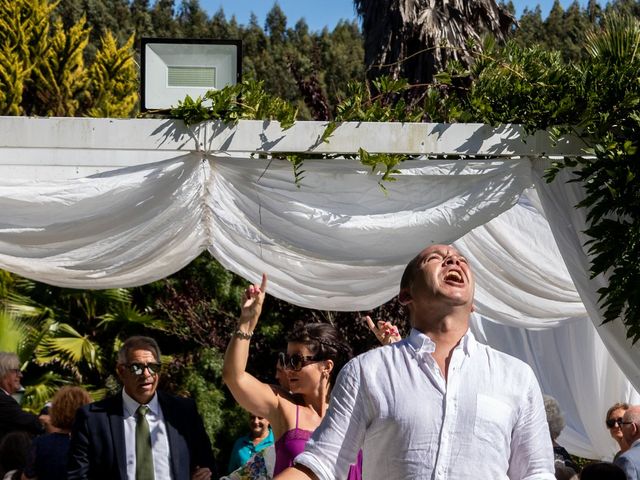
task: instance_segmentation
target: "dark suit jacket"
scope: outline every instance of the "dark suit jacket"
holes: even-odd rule
[[[37,416],[24,411],[13,397],[4,392],[4,390],[0,389],[0,439],[12,431],[25,431],[34,434],[39,434],[45,432]]]
[[[117,395],[78,409],[72,432],[68,468],[68,480],[86,479],[127,480],[122,395]],[[215,471],[215,463],[210,442],[194,401],[190,399],[177,397],[158,391],[158,398],[167,429],[171,460],[172,480],[189,480],[196,467],[209,467],[213,473],[212,478],[217,478]]]
[[[628,479],[629,480],[636,480],[640,479],[640,443],[637,443],[628,450],[616,458],[613,463],[621,467],[624,471]]]

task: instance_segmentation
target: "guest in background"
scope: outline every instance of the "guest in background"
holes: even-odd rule
[[[64,386],[54,396],[50,410],[51,424],[51,433],[36,437],[33,441],[25,470],[21,480],[33,479],[44,480],[67,480],[66,467],[70,441],[70,434],[76,412],[81,407],[90,403],[92,399],[85,389],[75,386]]]
[[[567,467],[560,463],[556,463],[555,468],[555,474],[556,480],[578,480],[579,477],[575,470],[569,467]]]
[[[115,395],[78,409],[72,430],[68,468],[68,480],[118,480],[137,479],[208,480],[215,476],[215,462],[210,441],[193,399],[176,397],[157,389],[161,372],[161,356],[159,346],[152,337],[135,336],[127,339],[118,352],[116,370],[124,388]]]
[[[37,416],[22,410],[18,402],[11,396],[21,389],[21,385],[22,373],[20,369],[19,358],[15,353],[5,352],[0,352],[0,439],[8,433],[14,431],[25,431],[32,434],[39,434],[45,432]]]
[[[0,479],[5,480],[21,480],[22,471],[26,465],[28,452],[32,441],[32,435],[24,431],[19,430],[6,434],[0,442]]]
[[[265,418],[250,414],[249,421],[250,430],[249,434],[241,437],[236,440],[233,446],[227,471],[232,472],[242,466],[256,453],[274,444],[274,439],[272,431],[268,421]]]
[[[629,407],[629,403],[623,403],[619,402],[609,408],[605,417],[605,424],[611,436],[618,444],[620,450],[614,455],[614,460],[618,458],[622,453],[626,452],[629,448],[622,431],[622,423],[624,414]]]
[[[241,467],[229,473],[228,476],[221,477],[221,480],[268,480],[273,478],[273,474],[275,467],[275,442],[274,444],[261,450],[254,455]],[[285,368],[278,359],[276,363],[275,376],[276,381],[283,390],[289,391],[289,384]]]
[[[625,412],[621,423],[623,435],[626,442],[629,446],[628,450],[618,456],[613,462],[624,471],[628,480],[640,480],[640,405],[631,405]]]
[[[561,411],[560,406],[556,399],[549,395],[543,395],[546,415],[550,434],[552,442],[556,466],[559,463],[570,468],[576,472],[580,471],[579,467],[572,459],[570,455],[565,448],[561,446],[557,443],[557,439],[561,433],[565,426],[565,421]]]
[[[595,462],[585,466],[582,470],[580,476],[580,480],[628,480],[623,470],[615,464],[607,462]]]

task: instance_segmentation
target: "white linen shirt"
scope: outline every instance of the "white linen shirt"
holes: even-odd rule
[[[171,480],[170,450],[167,429],[157,395],[156,393],[148,404],[149,410],[146,415],[151,437],[153,463],[154,467],[154,476],[155,480]],[[136,426],[136,412],[140,404],[128,395],[123,388],[122,392],[123,400],[123,413],[127,476],[128,480],[135,480],[136,466],[135,436]]]
[[[363,449],[363,478],[370,480],[419,479],[454,480],[472,479],[503,480],[554,480],[554,457],[541,393],[536,379],[530,367],[519,360],[477,342],[471,332],[467,332],[453,352],[446,382],[432,355],[435,345],[430,338],[414,329],[406,340],[370,351],[351,360],[341,371],[333,391],[327,414],[308,442],[304,453],[298,456],[294,462],[307,466],[322,480],[346,478],[350,462],[354,464],[359,448]]]

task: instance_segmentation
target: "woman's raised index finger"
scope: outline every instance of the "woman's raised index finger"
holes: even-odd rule
[[[368,315],[363,318],[366,320],[367,324],[371,331],[375,332],[373,333],[377,332],[377,329],[375,325],[370,316],[369,317]]]
[[[260,287],[261,292],[265,292],[267,284],[267,274],[265,273],[262,274],[262,279]]]

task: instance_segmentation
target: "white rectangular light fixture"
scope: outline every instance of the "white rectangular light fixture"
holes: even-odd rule
[[[233,85],[241,81],[242,45],[241,40],[187,39],[141,38],[141,111],[156,110],[165,110],[175,106],[188,95],[194,98],[204,95],[208,90],[221,89],[228,85]]]

